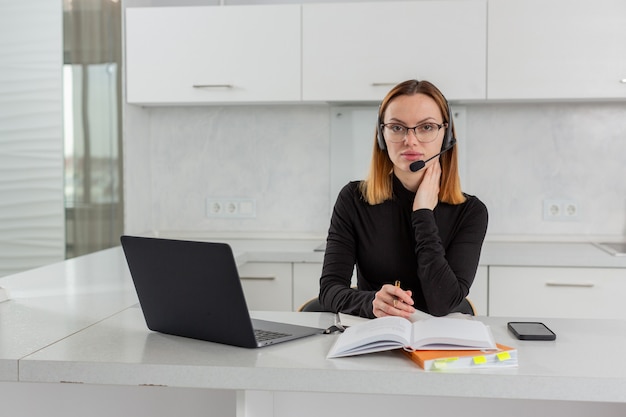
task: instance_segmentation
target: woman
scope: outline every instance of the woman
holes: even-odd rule
[[[409,317],[416,309],[438,316],[449,314],[464,300],[474,279],[488,222],[487,208],[480,200],[461,191],[453,126],[446,99],[436,87],[427,81],[409,80],[394,87],[381,102],[370,170],[365,181],[350,182],[340,192],[334,208],[329,229],[320,286],[320,302],[324,310],[368,317],[398,316]],[[357,288],[351,288],[351,278],[356,264]]]

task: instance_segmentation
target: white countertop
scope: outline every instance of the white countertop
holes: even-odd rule
[[[10,300],[0,303],[0,381],[16,381],[18,377],[17,361],[22,358],[71,334],[75,333],[128,307],[137,303],[137,297],[121,251],[118,247],[93,254],[6,277],[0,279],[0,286],[9,290]]]
[[[626,256],[615,256],[608,253],[591,243],[581,242],[518,242],[486,241],[483,246],[479,265],[490,266],[530,266],[555,267],[626,268]],[[228,243],[233,247],[238,264],[249,262],[323,262],[324,252],[314,250],[324,244],[324,240],[316,239],[269,239],[255,238],[251,239],[213,238],[202,239],[196,237],[195,240],[209,240]]]
[[[9,289],[13,298],[0,304],[0,380],[30,382],[70,382],[135,386],[141,384],[226,389],[391,394],[618,402],[626,403],[626,361],[622,351],[626,341],[626,320],[600,320],[549,319],[544,322],[558,334],[556,342],[523,342],[513,339],[505,328],[506,318],[481,317],[492,329],[498,342],[519,348],[519,368],[449,373],[425,373],[397,351],[331,360],[325,357],[336,336],[321,335],[260,349],[245,349],[159,334],[147,330],[121,250],[114,248],[1,279],[0,285]],[[326,327],[332,323],[332,314],[255,312],[255,316]],[[292,244],[274,252],[298,258]],[[257,254],[265,254],[269,247],[266,243]]]
[[[534,266],[557,267],[584,267],[607,268],[626,268],[626,256],[615,256],[608,253],[591,243],[565,242],[488,242],[484,243],[480,261],[480,265],[499,266]]]
[[[60,382],[125,385],[154,385],[222,389],[413,395],[456,397],[618,402],[626,402],[626,360],[622,354],[626,333],[626,321],[551,319],[546,323],[559,335],[555,342],[527,342],[514,340],[506,329],[507,318],[478,318],[490,325],[497,341],[518,348],[519,368],[485,369],[451,373],[424,372],[400,352],[396,351],[330,360],[324,359],[337,335],[320,335],[259,349],[245,349],[150,332],[146,327],[140,308],[130,308],[27,357],[20,362],[20,380],[32,382]],[[332,324],[332,314],[326,313],[256,312],[254,316],[323,327]]]

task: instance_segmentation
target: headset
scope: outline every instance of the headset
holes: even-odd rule
[[[449,104],[446,99],[447,112],[449,117],[449,121],[447,126],[442,144],[441,150],[440,154],[450,149],[455,145],[457,140],[454,136],[453,129],[453,116]],[[380,105],[378,110],[377,133],[377,137],[378,145],[381,150],[387,150],[387,148],[383,133],[383,125],[381,115],[381,107]]]

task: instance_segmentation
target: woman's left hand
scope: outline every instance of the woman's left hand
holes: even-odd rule
[[[413,204],[413,211],[424,208],[432,210],[437,206],[440,186],[441,170],[441,166],[438,157],[431,165],[427,167],[417,191],[415,197]]]
[[[393,316],[400,316],[408,319],[415,310],[413,306],[414,302],[412,298],[412,290],[404,290],[399,287],[388,284],[385,284],[375,295],[375,297],[372,303],[373,312],[376,317]]]

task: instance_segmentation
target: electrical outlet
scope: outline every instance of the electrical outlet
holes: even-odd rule
[[[222,215],[224,212],[223,205],[221,201],[219,200],[211,199],[207,199],[206,208],[207,216],[209,217],[213,217]]]
[[[565,201],[563,204],[563,216],[568,219],[571,220],[577,220],[578,218],[578,205],[576,202],[570,201]]]
[[[577,202],[572,200],[551,200],[543,200],[543,217],[544,221],[578,221],[579,215],[579,207]]]
[[[256,203],[255,199],[243,198],[214,198],[210,197],[206,199],[206,216],[210,218],[252,218],[256,217]]]

